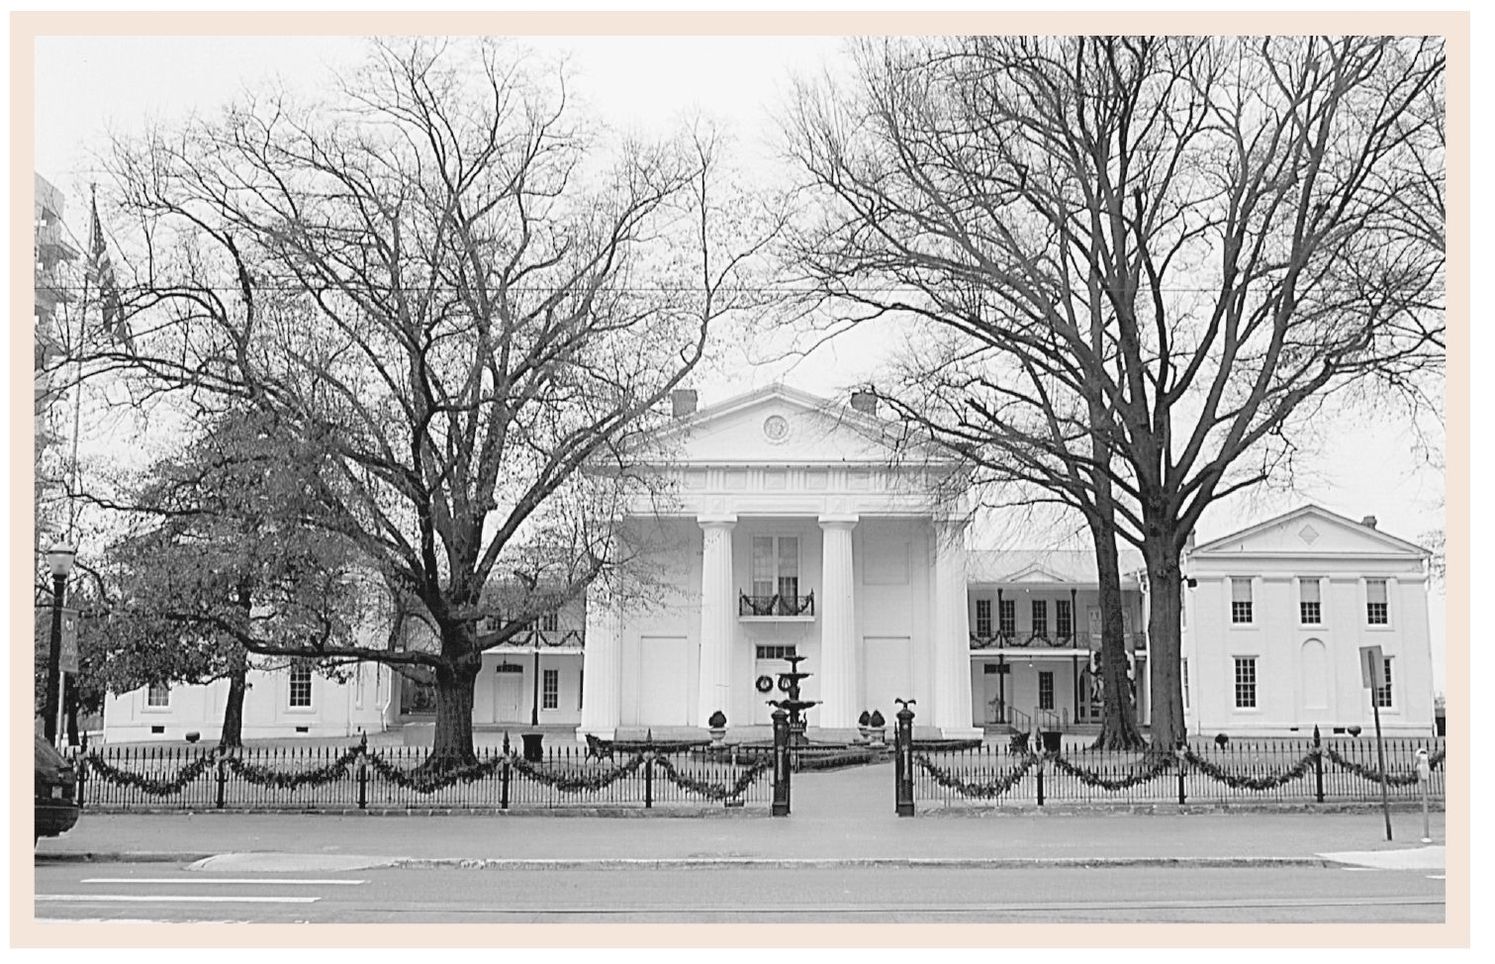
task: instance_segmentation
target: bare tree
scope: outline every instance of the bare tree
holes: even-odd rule
[[[424,41],[377,43],[365,69],[321,104],[297,104],[282,96],[246,99],[222,116],[117,145],[112,160],[121,210],[135,225],[120,282],[130,337],[91,358],[95,370],[118,367],[142,393],[161,391],[211,404],[244,404],[271,418],[315,467],[307,523],[338,536],[380,572],[435,640],[431,646],[392,646],[329,645],[319,649],[256,638],[249,649],[274,655],[364,659],[433,669],[438,693],[433,761],[472,760],[472,707],[482,648],[507,639],[619,561],[611,523],[643,482],[632,466],[664,400],[700,360],[712,324],[745,302],[734,280],[755,255],[748,215],[734,208],[729,251],[713,170],[715,145],[705,133],[662,145],[610,144],[570,116],[563,83],[499,45]],[[511,598],[498,636],[477,639],[490,582],[503,579],[532,588],[526,600]]]
[[[1095,469],[1102,459],[1102,443],[1089,429],[1091,411],[1072,405],[1066,408],[1051,384],[1028,366],[1004,372],[1004,358],[990,347],[963,337],[927,339],[923,351],[913,345],[899,354],[891,370],[894,380],[880,396],[888,400],[897,415],[935,445],[959,456],[970,468],[969,480],[976,488],[993,493],[998,505],[1055,503],[1080,515],[1090,535],[1096,563],[1099,610],[1101,614],[1100,671],[1102,702],[1101,726],[1094,745],[1105,749],[1136,749],[1144,746],[1131,696],[1113,494],[1109,473]],[[1022,401],[1005,398],[1015,391]]]
[[[1151,724],[1154,750],[1162,753],[1184,737],[1180,669],[1181,550],[1205,507],[1291,469],[1295,428],[1326,395],[1372,380],[1403,387],[1437,381],[1443,361],[1442,227],[1441,180],[1442,44],[1430,38],[1023,38],[979,37],[861,43],[856,52],[857,78],[847,86],[803,90],[790,128],[795,151],[827,213],[799,237],[798,256],[817,297],[848,308],[844,324],[895,313],[968,342],[973,376],[949,401],[942,426],[991,450],[989,461],[1022,465],[1025,477],[1090,516],[1113,514],[1116,533],[1142,550],[1148,573]]]

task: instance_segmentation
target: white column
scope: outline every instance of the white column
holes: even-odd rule
[[[697,520],[703,531],[702,584],[698,699],[694,724],[705,728],[712,713],[720,708],[725,714],[731,707],[731,645],[736,629],[735,590],[733,575],[732,530],[736,522],[735,516],[701,517]]]
[[[819,677],[821,705],[815,708],[815,722],[822,728],[852,728],[856,726],[858,670],[856,656],[854,579],[852,531],[859,519],[856,515],[842,516],[821,516],[818,521],[823,531],[823,566],[821,592],[816,601],[821,627],[820,664],[816,671]]]
[[[918,714],[939,728],[945,737],[979,735],[972,713],[972,704],[969,645],[969,620],[966,579],[965,520],[935,520],[933,531],[935,542],[933,582],[933,635],[932,712]]]
[[[621,705],[621,662],[622,628],[621,600],[612,587],[604,584],[604,578],[598,578],[588,589],[586,604],[586,624],[583,645],[583,686],[581,720],[578,730],[578,740],[589,734],[605,739],[613,739],[620,721]]]

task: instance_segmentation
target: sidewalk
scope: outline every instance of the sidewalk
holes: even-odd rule
[[[580,862],[828,862],[842,864],[941,862],[977,866],[1086,863],[1263,865],[1324,863],[1323,853],[1421,850],[1422,813],[1392,812],[1395,841],[1387,843],[1380,811],[1314,813],[1245,811],[1197,813],[1079,810],[926,812],[910,819],[895,816],[891,764],[794,775],[792,815],[772,819],[762,807],[744,811],[711,810],[702,815],[561,816],[544,812],[427,816],[186,813],[145,815],[85,814],[68,834],[38,842],[36,855],[60,859],[196,860],[220,854],[260,854],[262,864],[275,864],[268,854],[296,855],[302,866],[374,865],[395,862],[462,862],[497,867]],[[1432,836],[1440,866],[1444,831],[1442,812],[1432,814]],[[1431,863],[1429,850],[1418,866]]]

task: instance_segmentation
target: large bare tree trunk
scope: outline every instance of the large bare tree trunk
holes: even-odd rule
[[[443,626],[443,651],[447,658],[436,669],[436,715],[433,748],[428,765],[445,766],[474,762],[476,758],[473,740],[473,716],[476,680],[481,670],[482,656],[477,646],[472,623]]]
[[[1090,524],[1096,555],[1102,623],[1102,721],[1100,733],[1093,746],[1104,749],[1139,749],[1146,745],[1137,726],[1126,667],[1122,593],[1114,523],[1102,518],[1092,518]]]
[[[1187,738],[1182,703],[1180,614],[1182,581],[1176,542],[1171,531],[1150,534],[1143,548],[1148,570],[1150,610],[1149,627],[1149,668],[1151,727],[1151,750],[1154,755],[1169,754]]]

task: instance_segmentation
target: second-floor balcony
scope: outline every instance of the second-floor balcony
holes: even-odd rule
[[[751,595],[739,592],[739,618],[812,618],[814,614],[814,599],[813,592],[803,596],[787,594]]]
[[[1101,635],[1087,632],[1063,634],[1054,633],[1040,634],[1018,631],[1010,633],[997,633],[982,635],[975,632],[970,633],[970,650],[1018,648],[1046,649],[1044,648],[1099,650],[1101,646]],[[1123,642],[1127,651],[1144,653],[1147,649],[1147,634],[1143,632],[1128,632],[1123,634]]]
[[[582,648],[584,644],[584,634],[582,630],[561,628],[549,629],[527,627],[501,641],[492,641],[493,633],[480,633],[479,639],[484,645],[485,650],[500,648],[535,648],[540,649],[557,648]]]

